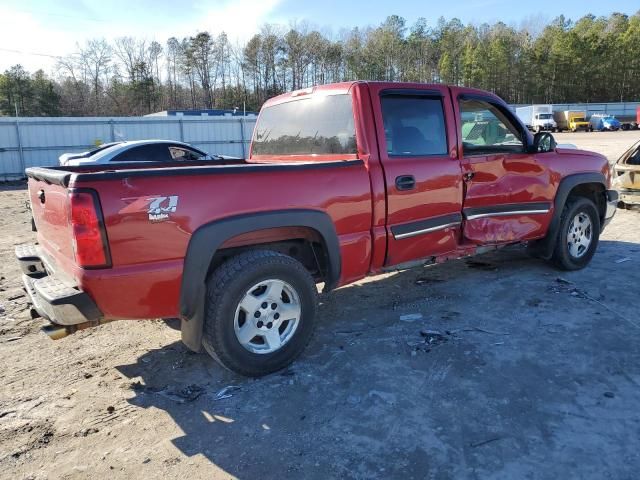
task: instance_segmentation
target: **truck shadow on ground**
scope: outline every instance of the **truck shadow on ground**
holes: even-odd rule
[[[425,269],[416,269],[341,289],[321,298],[318,334],[302,358],[287,370],[259,379],[247,379],[226,371],[204,354],[191,354],[179,341],[144,354],[135,363],[115,367],[130,380],[135,395],[128,402],[143,409],[154,407],[167,412],[182,432],[169,441],[187,458],[200,454],[227,473],[241,478],[297,476],[312,478],[428,477],[437,473],[442,479],[457,476],[461,465],[485,466],[495,469],[532,449],[520,436],[547,434],[546,428],[559,428],[553,405],[573,406],[576,394],[557,378],[558,367],[565,367],[564,375],[571,375],[572,362],[580,363],[581,355],[563,352],[563,359],[554,358],[555,348],[532,339],[533,320],[552,322],[558,306],[542,297],[553,288],[558,302],[573,301],[571,293],[557,286],[557,277],[581,279],[580,273],[562,274],[544,262],[529,258],[522,249],[511,248],[495,253]],[[504,297],[504,289],[515,290],[523,307],[541,309],[536,316],[520,318],[521,326],[509,322],[508,314],[515,306],[506,304],[482,317],[484,333],[454,334],[448,330],[461,329],[478,309],[477,299],[461,294],[474,285],[486,285],[496,281],[495,292],[486,290],[487,299]],[[640,256],[637,244],[602,240],[588,278],[610,270],[612,262],[624,255]],[[447,333],[439,344],[426,344],[419,333],[425,322],[412,323],[397,320],[403,312],[426,311],[429,325]],[[495,348],[507,340],[516,348],[511,357],[496,357]],[[521,355],[535,356],[538,345],[549,357],[534,361]],[[476,449],[486,442],[497,444],[478,455]],[[536,446],[543,454],[552,446],[542,442]],[[590,371],[590,381],[597,381],[599,372]],[[548,372],[553,364],[555,377]]]

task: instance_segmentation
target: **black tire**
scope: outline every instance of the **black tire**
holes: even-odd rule
[[[571,197],[567,201],[563,209],[560,226],[552,259],[553,263],[559,268],[563,270],[576,270],[581,269],[587,266],[591,260],[597,248],[599,239],[600,229],[600,220],[598,212],[594,202],[584,197]],[[578,257],[571,255],[568,244],[569,230],[573,219],[581,213],[587,215],[591,223],[591,240],[589,245],[585,252]]]
[[[207,291],[203,337],[203,345],[208,353],[223,366],[230,370],[245,376],[258,377],[277,371],[289,365],[300,355],[311,339],[314,331],[317,300],[317,289],[314,281],[307,269],[298,261],[286,255],[271,250],[251,250],[230,258],[213,272],[207,282]],[[239,303],[252,286],[268,279],[277,279],[285,282],[294,288],[300,301],[301,313],[298,325],[290,339],[273,353],[254,353],[245,348],[239,341],[234,329],[234,319]]]

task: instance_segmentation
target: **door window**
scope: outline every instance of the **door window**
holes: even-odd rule
[[[390,157],[397,156],[416,156],[447,155],[447,140],[442,101],[438,98],[423,96],[386,95],[381,97],[381,105],[385,134],[387,152]]]
[[[169,150],[170,154],[173,161],[190,161],[205,160],[206,155],[184,147],[169,146]]]
[[[113,158],[112,161],[123,162],[148,162],[171,161],[171,157],[166,144],[151,144],[147,145],[142,145],[131,148]]]
[[[487,101],[461,99],[459,104],[461,120],[461,136],[463,143],[463,156],[482,155],[500,153],[522,153],[524,149],[521,131],[501,109]]]

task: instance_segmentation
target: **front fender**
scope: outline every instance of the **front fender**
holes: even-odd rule
[[[534,250],[537,255],[545,259],[549,259],[552,257],[561,221],[561,216],[568,197],[571,191],[576,187],[582,184],[590,184],[597,183],[602,185],[606,193],[606,178],[602,173],[596,172],[586,172],[569,175],[562,179],[557,190],[554,202],[554,213],[545,238],[537,242],[534,247]]]

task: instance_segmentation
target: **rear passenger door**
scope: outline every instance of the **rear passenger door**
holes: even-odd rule
[[[438,255],[455,250],[460,229],[462,200],[463,195],[460,164],[456,154],[456,141],[454,115],[447,87],[421,85],[407,89],[386,88],[382,85],[370,84],[371,89],[380,155],[386,181],[387,209],[387,228],[388,244],[385,265],[389,266]]]

